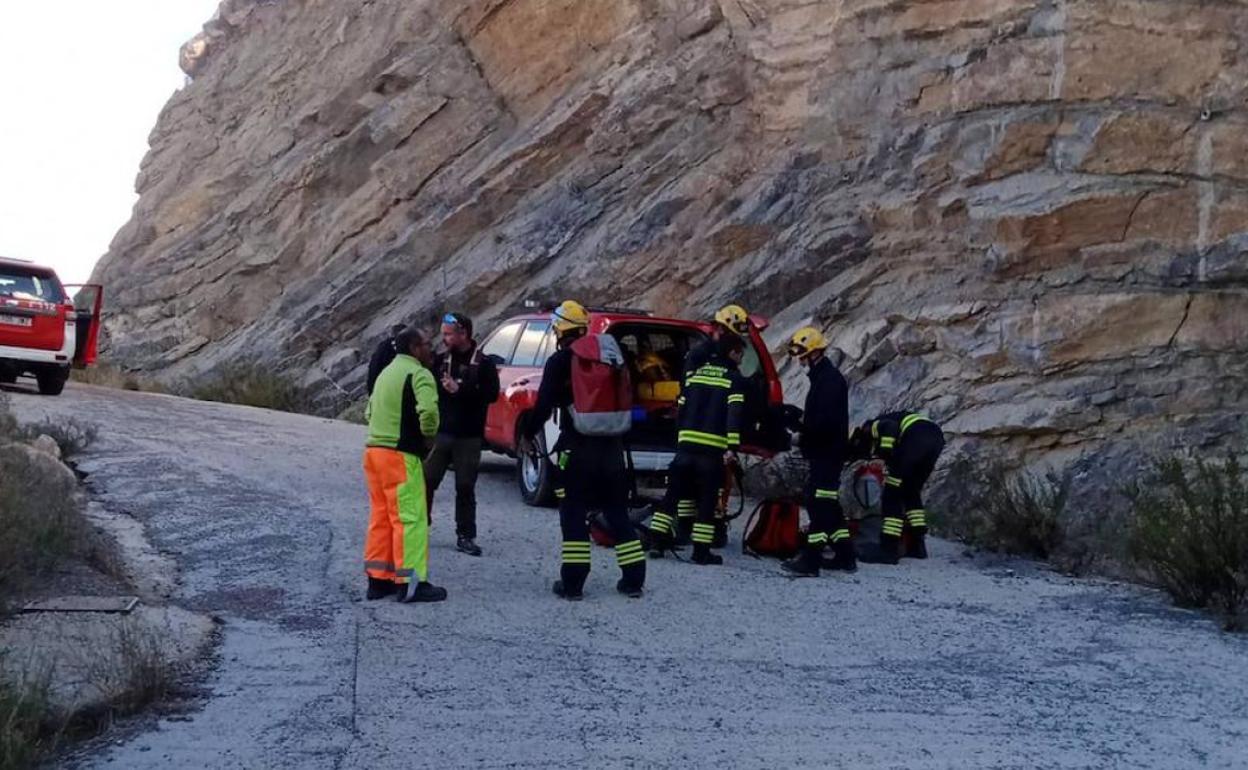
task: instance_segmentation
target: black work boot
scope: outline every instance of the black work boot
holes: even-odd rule
[[[822,567],[827,570],[853,572],[857,571],[857,560],[853,541],[849,539],[842,539],[832,546],[833,556],[822,559]]]
[[[900,543],[897,537],[882,536],[878,545],[860,550],[857,557],[862,563],[895,565],[899,564],[899,549]]]
[[[720,555],[712,553],[709,544],[703,544],[699,543],[694,545],[693,553],[691,559],[693,563],[705,566],[723,565],[723,559]]]
[[[618,592],[630,598],[642,598],[644,591],[642,585],[637,585],[621,577],[616,586]]]
[[[422,581],[420,582],[411,582],[398,588],[402,589],[398,592],[397,601],[403,603],[428,603],[445,601],[447,597],[446,589],[435,586],[430,583]]]
[[[581,590],[573,591],[565,587],[564,580],[556,580],[552,587],[553,593],[560,598],[570,601],[579,601],[583,598],[583,594]]]
[[[397,588],[396,584],[391,580],[381,579],[369,577],[366,595],[366,600],[371,601],[382,599],[392,595],[396,592]]]
[[[814,546],[805,546],[795,558],[782,563],[782,568],[787,572],[796,577],[818,577],[820,573],[820,564],[822,560],[821,548]]]
[[[714,523],[715,529],[715,533],[711,547],[715,549],[721,549],[727,546],[728,540],[728,521],[721,519],[716,519]]]
[[[909,535],[909,540],[906,551],[902,556],[906,558],[923,559],[928,559],[928,554],[925,539],[925,534],[911,532]]]
[[[482,549],[475,543],[474,539],[462,536],[457,538],[457,544],[456,549],[459,551],[475,557],[482,556]]]
[[[647,549],[650,558],[663,558],[666,553],[671,551],[675,551],[675,541],[671,534],[654,530],[644,530],[645,534],[642,536],[643,542],[643,546]]]

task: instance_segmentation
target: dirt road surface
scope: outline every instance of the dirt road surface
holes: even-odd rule
[[[433,607],[361,602],[366,500],[360,465],[364,428],[322,419],[73,385],[59,399],[14,393],[14,411],[23,419],[73,415],[99,424],[100,438],[81,463],[105,504],[136,516],[182,569],[176,601],[225,620],[220,662],[207,681],[208,696],[189,721],[164,721],[87,760],[90,767],[303,768],[595,767],[1124,768],[1248,767],[1248,639],[1222,634],[1202,616],[1170,609],[1159,596],[1139,589],[1058,577],[1024,563],[1011,570],[975,564],[950,543],[935,543],[932,560],[895,567],[864,566],[857,574],[791,582],[771,563],[729,552],[723,568],[701,568],[669,560],[650,563],[650,591],[641,601],[614,593],[616,571],[609,553],[598,548],[585,602],[564,604],[549,594],[559,561],[557,516],[520,503],[508,460],[490,458],[479,485],[482,559],[455,553],[449,483],[437,497],[431,561],[434,581],[449,588],[450,601]]]

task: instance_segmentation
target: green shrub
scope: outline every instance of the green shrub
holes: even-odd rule
[[[1187,461],[1175,458],[1156,461],[1151,476],[1124,489],[1134,515],[1129,537],[1129,558],[1156,582],[1181,606],[1212,609],[1222,617],[1227,630],[1243,629],[1245,605],[1248,601],[1248,473],[1238,458],[1232,456],[1220,463],[1198,459]]]
[[[200,400],[243,405],[289,412],[307,412],[307,402],[298,387],[288,379],[256,365],[237,364],[224,367],[200,380],[187,382],[175,390],[180,395]]]
[[[1026,471],[1012,472],[999,462],[965,457],[955,461],[946,478],[946,484],[952,484],[956,490],[955,503],[945,506],[947,511],[934,517],[934,527],[939,533],[953,536],[968,543],[997,551],[1043,559],[1054,557],[1066,542],[1069,526],[1068,504],[1070,484],[1067,478],[1051,473],[1040,476]]]

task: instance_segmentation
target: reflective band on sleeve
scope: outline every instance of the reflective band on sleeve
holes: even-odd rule
[[[695,374],[687,380],[687,384],[692,385],[703,385],[720,388],[729,389],[732,387],[731,381],[727,379],[718,378]]]
[[[727,402],[728,404],[745,403],[745,396],[742,394],[732,394],[728,396]]]
[[[886,476],[885,480],[885,484],[888,486],[900,488],[902,485],[902,480],[898,477],[890,476]]]
[[[815,495],[816,499],[828,499],[835,500],[839,499],[839,490],[821,489],[815,489]]]
[[[558,457],[557,466],[562,470],[566,470],[568,464],[569,458],[569,452],[561,452]]]
[[[892,437],[885,436],[879,440],[880,448],[883,449],[891,449],[895,447],[896,439]]]
[[[741,438],[739,433],[733,432],[729,432],[727,435],[727,440],[729,445],[739,445],[741,442]]]
[[[911,426],[919,422],[927,421],[931,422],[929,418],[920,414],[910,414],[903,418],[900,425],[900,433],[903,434]]]
[[[680,430],[678,436],[678,443],[689,443],[723,449],[727,448],[728,444],[728,439],[723,436],[692,430]]]
[[[566,492],[565,488],[557,488],[553,491],[557,499],[562,499],[566,497]]]
[[[871,425],[871,434],[874,439],[879,439],[879,421],[873,421]]]

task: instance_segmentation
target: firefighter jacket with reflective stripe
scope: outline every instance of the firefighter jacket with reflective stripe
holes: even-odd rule
[[[806,398],[799,444],[799,448],[804,456],[811,459],[835,459],[843,461],[847,455],[849,431],[848,400],[848,387],[845,379],[834,364],[825,355],[809,369],[810,389]]]
[[[436,384],[432,374],[412,356],[400,353],[378,376],[366,410],[369,427],[367,446],[396,449],[423,458],[431,444],[428,440],[437,434],[439,423],[439,410]]]
[[[713,452],[721,452],[739,446],[745,403],[744,383],[733,363],[721,355],[713,355],[708,361],[695,369],[686,377],[679,402],[678,426],[678,444],[679,448]]]
[[[907,430],[919,422],[930,422],[929,418],[917,413],[906,411],[899,411],[880,415],[869,423],[869,427],[871,438],[871,454],[887,459],[891,456]]]

